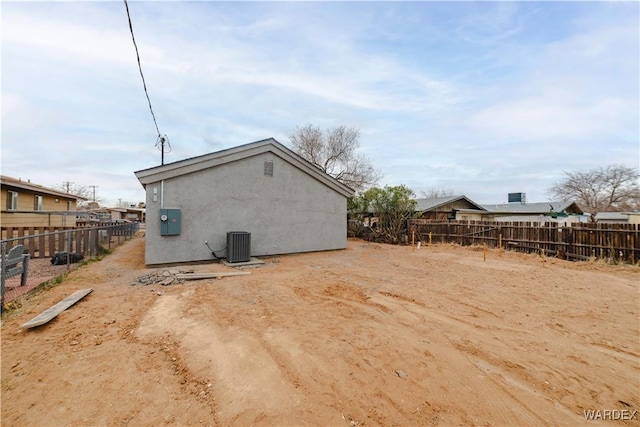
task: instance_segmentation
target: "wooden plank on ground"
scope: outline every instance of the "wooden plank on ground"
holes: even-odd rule
[[[48,322],[57,316],[62,312],[90,293],[93,289],[89,288],[87,289],[78,290],[61,301],[25,323],[20,326],[20,329],[27,329],[42,325]]]
[[[201,273],[175,274],[175,279],[188,280],[193,280],[215,278],[220,277],[233,276],[248,275],[252,273],[241,271],[239,272],[223,272]]]

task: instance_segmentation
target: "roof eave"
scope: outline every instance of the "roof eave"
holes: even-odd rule
[[[29,182],[22,181],[15,179],[3,176],[0,181],[2,186],[9,187],[17,188],[30,191],[37,192],[49,195],[67,199],[78,200],[89,200],[81,196],[63,192],[52,189]]]
[[[464,200],[472,205],[477,207],[480,212],[486,212],[486,209],[471,200],[463,195],[458,196],[452,196],[447,198],[443,198],[443,200],[439,204],[417,211],[423,213],[428,212],[441,207],[450,203],[456,202],[460,200]],[[428,199],[422,199],[425,200],[430,200]]]
[[[287,161],[346,197],[354,196],[355,191],[319,169],[272,138],[267,139],[212,153],[138,171],[133,172],[143,186],[156,182],[169,179],[225,164],[268,152],[270,152]]]

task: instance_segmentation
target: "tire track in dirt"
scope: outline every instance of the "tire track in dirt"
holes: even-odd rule
[[[197,378],[211,378],[216,400],[215,414],[219,424],[224,425],[234,424],[247,425],[259,422],[268,424],[289,417],[291,421],[296,420],[304,407],[304,397],[296,390],[301,380],[287,370],[287,366],[265,341],[234,327],[222,329],[214,322],[184,316],[183,309],[187,301],[181,296],[165,295],[148,313],[137,332],[140,337],[162,333],[168,333],[177,337],[187,352],[184,362]]]
[[[446,360],[452,370],[456,372],[465,372],[465,376],[462,381],[467,389],[473,390],[472,394],[477,394],[491,397],[488,399],[490,411],[495,417],[496,413],[500,421],[507,424],[517,417],[525,420],[530,424],[549,424],[549,421],[537,415],[536,408],[530,408],[523,399],[519,399],[505,387],[494,381],[488,385],[477,365],[460,355],[460,350],[453,345],[441,334],[430,331],[431,344],[435,343],[428,352],[431,357]],[[391,305],[398,306],[380,310],[380,307],[385,307],[385,303],[369,302],[372,298],[362,294],[360,290],[342,284],[339,288],[335,286],[327,288],[322,292],[306,292],[305,296],[338,301],[370,315],[374,317],[385,313],[392,312],[396,313],[402,311],[405,321],[392,320],[400,324],[396,326],[414,326],[419,323],[427,323],[428,314],[406,306],[413,303],[425,310],[423,304],[412,299],[401,295],[388,292],[378,293],[394,300],[404,301],[400,304],[394,301]],[[378,389],[376,396],[383,399],[400,414],[404,412],[401,406],[382,391]],[[468,322],[462,322],[456,319],[443,319],[458,326],[468,327]],[[540,398],[531,390],[522,386],[521,390]],[[388,316],[384,319],[379,319],[381,324],[389,321]],[[418,388],[422,387],[419,382],[411,381]],[[450,393],[459,395],[461,390]],[[514,384],[521,384],[515,380],[511,379]],[[338,291],[342,291],[342,295],[338,296]],[[391,329],[397,325],[390,325]],[[524,414],[522,408],[527,409]],[[369,306],[374,305],[377,309]]]
[[[303,334],[290,328],[274,330],[269,330],[264,336],[277,337],[274,348],[270,350],[275,359],[282,360],[284,364],[293,364],[293,370],[299,384],[303,385],[306,393],[323,397],[316,399],[322,404],[334,409],[343,421],[361,423],[367,420],[382,424],[394,424],[405,418],[403,409],[393,399],[384,393],[386,382],[382,378],[383,386],[371,388],[364,374],[380,370],[380,366],[375,366],[370,362],[377,357],[366,354],[374,344],[368,345],[364,342],[375,335],[374,327],[362,325],[373,321],[378,313],[386,311],[386,307],[368,303],[369,298],[361,288],[347,284],[343,279],[336,283],[314,289],[294,287],[294,294],[303,300],[297,305],[306,306],[321,306],[326,314],[319,322],[317,331],[333,338],[333,342],[325,349],[310,348],[302,349],[300,345],[307,342]],[[295,349],[294,354],[279,355],[276,348]],[[344,341],[341,336],[358,337],[354,340]],[[333,364],[336,372],[326,369],[327,364]],[[342,377],[335,373],[349,371],[348,376]],[[393,377],[392,371],[387,370],[383,375]],[[367,398],[357,398],[365,392]],[[382,407],[387,404],[382,412],[375,409]],[[311,376],[314,381],[304,381]],[[334,360],[326,360],[333,355]],[[332,393],[326,393],[327,387]],[[265,348],[271,346],[265,343]]]
[[[565,407],[544,393],[544,387],[532,388],[526,384],[536,382],[521,365],[512,363],[508,359],[498,360],[486,354],[471,350],[459,344],[459,335],[473,336],[475,341],[495,347],[495,333],[507,332],[520,336],[519,340],[523,342],[522,337],[532,335],[523,328],[501,327],[473,322],[454,316],[433,313],[420,301],[396,293],[383,291],[377,293],[393,300],[402,302],[392,307],[378,303],[375,294],[371,297],[357,289],[349,289],[344,283],[339,287],[333,287],[333,292],[321,291],[298,291],[299,295],[305,297],[310,301],[314,299],[330,300],[351,306],[354,309],[370,316],[378,317],[385,313],[395,313],[404,312],[405,321],[399,321],[400,327],[415,327],[416,324],[428,322],[430,318],[442,323],[443,330],[453,331],[454,340],[439,341],[440,346],[448,346],[450,352],[456,351],[461,352],[476,369],[485,373],[498,389],[502,389],[501,395],[507,394],[511,399],[494,399],[494,401],[511,401],[513,407],[520,408],[514,412],[528,411],[529,418],[524,417],[528,423],[535,424],[555,422],[541,416],[552,406],[558,414],[556,421],[563,419],[569,423],[580,422],[581,418],[576,417],[576,413]],[[542,403],[529,404],[530,400],[542,400]],[[344,291],[342,296],[338,296],[337,289]],[[407,317],[407,311],[415,315]],[[378,319],[381,323],[390,319]],[[407,307],[418,306],[418,310]],[[461,367],[469,365],[460,363]],[[504,344],[503,349],[509,350]],[[509,418],[513,419],[512,413]]]
[[[439,301],[447,300],[451,302],[447,312],[439,310],[438,314],[463,321],[461,306],[465,306],[464,297],[482,306],[499,310],[501,318],[493,321],[481,312],[472,313],[473,330],[454,329],[453,343],[459,345],[460,336],[465,336],[484,348],[492,349],[491,354],[508,355],[506,359],[492,358],[491,362],[519,378],[521,383],[530,385],[554,401],[557,406],[574,414],[580,422],[584,422],[583,410],[598,408],[626,408],[618,402],[626,402],[632,408],[638,408],[637,389],[640,372],[637,338],[638,294],[630,299],[620,299],[618,294],[638,289],[637,268],[620,268],[620,274],[602,274],[599,270],[614,271],[618,268],[557,261],[525,268],[524,282],[504,275],[489,263],[451,260],[453,264],[472,264],[477,268],[473,275],[452,274],[452,282],[463,277],[472,281],[473,288],[455,286],[453,292],[441,283],[430,282],[429,288],[437,289]],[[567,373],[585,371],[584,365],[591,367],[581,382],[572,381]],[[526,374],[509,367],[508,360],[521,360],[526,366]],[[508,340],[516,345],[513,351],[506,351],[497,345],[496,339]],[[496,301],[504,301],[503,294],[510,294],[510,301],[503,306],[496,305]],[[489,282],[482,270],[496,270]],[[416,295],[416,287],[408,287],[407,291]],[[636,321],[630,323],[627,314],[632,315]],[[522,328],[513,329],[508,326],[521,324]],[[533,284],[527,275],[536,279]],[[472,280],[476,275],[484,279]],[[567,274],[581,278],[577,280]]]
[[[455,394],[460,398],[466,395],[468,399],[473,399],[474,395],[480,395],[499,424],[509,425],[516,419],[532,425],[573,424],[579,421],[568,409],[557,410],[552,402],[545,398],[540,402],[541,395],[495,365],[488,360],[476,358],[475,362],[470,356],[470,350],[452,343],[443,333],[432,329],[429,337],[433,344],[428,351],[437,359],[447,361],[448,368],[455,372],[463,386],[456,389]],[[422,304],[402,295],[383,292],[381,296],[385,297],[386,303],[398,317],[405,317],[409,325],[419,321],[428,322],[428,319],[435,320],[440,324],[444,323],[450,328],[463,329],[465,334],[488,337],[484,331],[476,325],[459,319],[437,314],[425,309]],[[501,380],[496,380],[492,373],[500,372]],[[383,299],[378,299],[379,303],[384,304]],[[445,327],[438,329],[450,331]],[[514,385],[520,392],[514,390]]]
[[[409,395],[415,394],[417,382],[411,378],[399,379],[396,368],[407,365],[407,360],[396,361],[393,365],[379,363],[385,358],[380,353],[386,353],[388,349],[409,347],[405,340],[388,341],[388,336],[393,337],[394,333],[380,323],[388,317],[388,308],[372,302],[366,292],[357,285],[347,284],[344,280],[339,283],[297,293],[305,300],[304,304],[314,304],[331,303],[335,310],[327,313],[327,317],[334,319],[344,319],[345,324],[350,325],[347,336],[351,336],[354,340],[348,343],[348,351],[333,362],[336,366],[338,372],[342,372],[346,369],[351,371],[346,379],[330,374],[325,384],[330,386],[333,393],[330,395],[335,407],[345,419],[358,424],[370,422],[383,425],[406,423],[410,419],[416,419],[412,409],[406,407]],[[365,328],[361,322],[375,322],[375,326]],[[331,326],[324,323],[323,328],[331,330]],[[430,418],[437,418],[437,414],[430,412]],[[371,382],[371,376],[377,377],[375,382]],[[419,416],[420,423],[424,422],[423,416]],[[420,353],[420,359],[424,358],[426,354]],[[362,333],[368,330],[369,334]]]

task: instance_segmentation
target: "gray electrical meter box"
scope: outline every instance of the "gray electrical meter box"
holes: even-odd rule
[[[181,213],[180,209],[160,209],[160,219],[161,235],[179,235],[181,231]]]

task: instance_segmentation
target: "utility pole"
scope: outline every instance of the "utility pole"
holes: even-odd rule
[[[93,185],[88,186],[91,187],[93,190],[93,200],[94,204],[96,200],[95,195],[95,191],[96,191],[95,189],[99,186]]]
[[[70,191],[70,186],[75,183],[74,182],[66,181],[62,183],[64,187],[65,185],[66,187],[66,192],[69,193]]]

